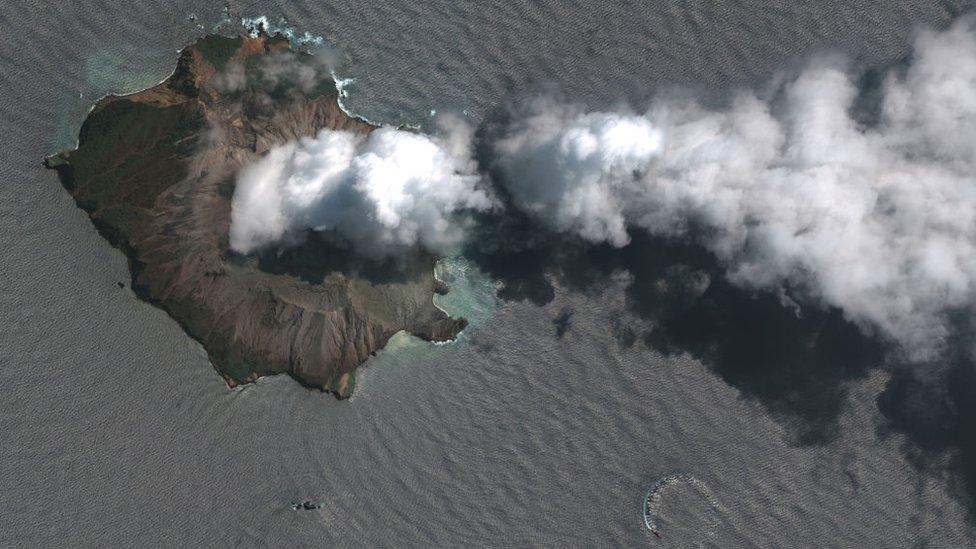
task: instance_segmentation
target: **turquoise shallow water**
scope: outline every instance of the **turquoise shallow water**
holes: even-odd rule
[[[497,283],[480,271],[476,265],[462,257],[456,256],[440,259],[435,268],[435,277],[449,285],[450,291],[445,295],[435,295],[433,299],[436,305],[451,316],[462,317],[468,320],[468,327],[460,333],[456,339],[450,342],[430,343],[404,332],[397,333],[377,355],[369,360],[364,368],[358,374],[357,393],[367,391],[368,383],[389,383],[393,380],[411,375],[411,365],[418,363],[435,363],[442,357],[445,347],[470,345],[471,332],[490,328],[491,320],[500,304],[496,295]]]
[[[434,303],[451,316],[460,316],[466,318],[471,328],[480,328],[488,322],[499,305],[497,295],[498,283],[481,271],[477,265],[461,256],[440,259],[435,268],[435,277],[447,284],[451,291],[445,295],[434,295]]]
[[[437,305],[472,321],[457,342],[435,346],[401,334],[364,369],[356,396],[343,403],[277,376],[232,392],[214,372],[203,350],[162,313],[115,284],[129,279],[123,255],[106,244],[39,160],[72,142],[95,97],[142,88],[169,75],[179,49],[222,18],[221,6],[189,1],[117,4],[91,1],[56,6],[32,0],[13,0],[0,10],[0,202],[0,546],[500,546],[959,547],[973,544],[968,522],[941,461],[923,475],[907,457],[902,436],[879,436],[876,398],[887,380],[878,370],[850,384],[834,440],[808,447],[790,445],[787,423],[686,355],[664,358],[642,344],[620,345],[615,327],[645,323],[627,313],[626,272],[584,293],[557,287],[553,301],[543,306],[497,299],[495,282],[458,257],[442,261],[437,274],[453,288]],[[421,124],[432,110],[467,110],[472,120],[484,119],[515,97],[554,83],[572,98],[594,106],[643,97],[657,85],[680,84],[711,89],[753,84],[815,50],[835,48],[877,65],[904,55],[913,25],[945,25],[961,2],[703,2],[550,2],[295,2],[231,4],[235,16],[265,14],[324,37],[341,62],[337,74],[353,79],[346,102],[353,111],[384,123]],[[648,534],[640,512],[646,488],[672,471],[687,471],[705,483],[724,509],[719,520],[695,492],[676,487],[661,503],[662,540]],[[291,501],[325,501],[323,509],[296,512]],[[566,333],[559,339],[552,320],[570,310]]]

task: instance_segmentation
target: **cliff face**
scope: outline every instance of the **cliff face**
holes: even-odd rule
[[[182,51],[174,75],[155,87],[127,96],[107,96],[98,102],[82,126],[78,148],[48,158],[45,165],[58,171],[61,181],[104,236],[128,255],[136,294],[163,309],[206,348],[216,368],[232,386],[269,374],[288,373],[304,384],[347,397],[354,387],[354,370],[400,329],[429,340],[450,340],[465,326],[465,320],[450,318],[432,304],[433,293],[442,289],[433,277],[434,258],[421,252],[399,265],[366,263],[315,235],[300,249],[245,258],[231,251],[227,243],[236,174],[270,148],[326,128],[366,133],[376,129],[365,121],[346,115],[339,107],[334,82],[324,77],[313,56],[291,51],[289,41],[262,33],[256,37],[208,36]]]

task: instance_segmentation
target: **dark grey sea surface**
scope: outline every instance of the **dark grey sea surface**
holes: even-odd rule
[[[624,271],[583,293],[556,284],[555,297],[544,306],[492,298],[493,281],[455,264],[456,292],[443,306],[477,320],[458,343],[434,347],[402,336],[365,369],[356,396],[344,403],[279,376],[231,391],[215,373],[203,349],[161,311],[137,299],[128,288],[126,258],[104,241],[40,159],[72,144],[86,112],[101,94],[139,90],[168,76],[179,50],[221,19],[219,3],[1,0],[0,5],[0,547],[158,546],[350,546],[963,547],[974,543],[954,479],[936,462],[922,472],[910,458],[905,437],[878,429],[883,421],[875,402],[888,376],[877,368],[844,382],[847,392],[827,441],[796,445],[789,420],[685,354],[664,358],[642,342],[621,344],[621,328],[646,322],[627,312]],[[343,60],[338,74],[354,79],[347,105],[370,119],[388,123],[422,123],[430,110],[467,110],[473,120],[489,117],[511,99],[551,85],[591,107],[643,99],[660,86],[680,85],[709,90],[756,85],[818,51],[840,50],[873,67],[898,60],[908,52],[912,31],[918,25],[946,26],[966,3],[946,1],[543,1],[317,1],[232,2],[234,15],[266,15],[327,38]],[[683,470],[702,480],[722,506],[717,511],[687,484],[670,489],[661,507],[662,540],[645,530],[639,509],[645,489],[664,474]],[[324,501],[322,509],[293,511],[292,501]],[[559,339],[553,318],[566,320]]]

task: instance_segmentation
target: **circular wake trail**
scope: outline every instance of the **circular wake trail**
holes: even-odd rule
[[[643,500],[642,510],[644,522],[649,531],[657,537],[661,537],[657,521],[657,517],[664,495],[670,487],[680,484],[690,485],[711,506],[715,519],[712,526],[717,525],[718,518],[726,513],[726,509],[714,496],[705,483],[690,474],[682,472],[678,472],[661,477],[649,488]]]

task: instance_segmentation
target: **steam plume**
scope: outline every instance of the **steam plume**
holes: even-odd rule
[[[851,115],[859,91],[842,61],[822,58],[782,85],[774,102],[745,91],[737,95],[726,110],[710,110],[690,100],[661,100],[644,114],[586,113],[575,107],[539,100],[495,144],[496,161],[514,204],[555,230],[573,232],[590,241],[622,246],[628,242],[627,227],[639,227],[659,236],[694,236],[725,263],[731,281],[750,289],[788,289],[793,295],[837,307],[861,326],[900,343],[911,358],[918,360],[934,357],[946,338],[950,312],[970,309],[976,300],[976,36],[972,20],[962,20],[946,32],[920,34],[912,61],[904,72],[889,74],[883,84],[879,121],[866,128]]]
[[[459,122],[442,121],[442,136],[435,137],[382,127],[365,136],[340,131],[322,130],[313,138],[308,138],[276,148],[240,175],[233,202],[230,244],[234,250],[244,253],[271,246],[293,244],[301,240],[307,230],[332,230],[353,245],[360,254],[370,257],[394,255],[411,246],[420,245],[434,252],[447,252],[464,238],[464,221],[458,210],[483,210],[493,205],[490,196],[479,187],[473,164],[467,156],[472,131]]]

